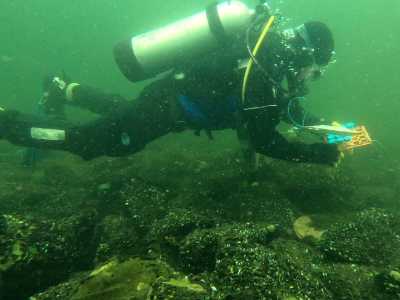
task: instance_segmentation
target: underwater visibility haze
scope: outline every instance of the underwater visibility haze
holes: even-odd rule
[[[309,92],[300,102],[307,113],[335,122],[335,127],[310,129],[291,120],[291,99],[288,104],[289,124],[279,124],[279,130],[289,142],[324,143],[338,153],[336,145],[326,143],[362,126],[371,144],[344,151],[340,161],[323,157],[296,162],[283,155],[257,155],[257,168],[249,168],[235,130],[216,130],[207,124],[188,95],[179,95],[179,109],[172,105],[167,91],[191,72],[180,72],[163,86],[164,74],[131,83],[124,75],[123,67],[135,65],[131,54],[115,59],[114,47],[123,40],[160,28],[204,10],[216,2],[203,0],[122,0],[114,1],[98,0],[64,1],[42,0],[14,0],[0,2],[0,108],[0,164],[0,300],[88,299],[272,299],[287,300],[360,299],[383,300],[400,299],[400,121],[399,68],[400,64],[399,1],[267,0],[276,21],[263,41],[267,50],[276,32],[294,28],[308,21],[318,21],[327,25],[334,36],[334,54],[319,80],[306,82]],[[208,94],[226,78],[226,73],[200,73],[200,82],[211,89],[198,91],[200,95]],[[165,129],[172,126],[166,110],[178,118],[201,117],[185,132],[179,128],[168,134]],[[248,95],[252,95],[262,67],[246,53],[245,68],[254,63],[248,82]],[[66,105],[78,83],[94,87],[76,101],[88,100],[88,104]],[[60,90],[64,93],[52,109],[38,112],[38,102]],[[28,143],[27,139],[48,139],[49,145],[71,137],[78,140],[67,147]],[[208,56],[203,54],[189,62],[196,70],[208,65]],[[4,122],[7,111],[19,111],[16,127]],[[220,24],[210,8],[207,21],[217,26],[210,31],[217,36]],[[126,97],[137,111],[132,119],[123,111]],[[251,52],[260,38],[263,27],[250,34]],[[209,64],[218,70],[233,51]],[[57,124],[49,133],[41,127],[43,114],[50,124]],[[222,126],[232,121],[218,110],[211,117],[223,119]],[[261,1],[241,0],[248,7],[255,8]],[[252,127],[238,122],[238,131]],[[115,117],[103,116],[103,110],[110,110]],[[171,45],[179,49],[187,44],[178,42]],[[141,141],[134,151],[123,151]],[[232,112],[229,102],[222,110]],[[97,123],[100,114],[107,121]],[[246,140],[254,135],[245,131]],[[171,55],[167,50],[156,55]],[[244,33],[240,42],[247,44]],[[243,88],[240,74],[238,88]],[[93,141],[104,138],[100,145]],[[196,40],[195,32],[188,40]],[[205,44],[193,48],[195,52]]]

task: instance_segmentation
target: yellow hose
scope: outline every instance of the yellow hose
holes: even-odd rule
[[[275,20],[275,16],[271,16],[266,23],[255,46],[252,52],[253,57],[256,57],[261,46],[264,42],[268,33],[272,26]],[[242,91],[242,103],[244,106],[245,102],[247,88],[247,85],[250,73],[254,64],[254,61],[251,57],[246,68],[243,80]]]

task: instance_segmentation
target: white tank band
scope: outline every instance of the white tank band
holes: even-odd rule
[[[67,86],[66,91],[66,97],[67,101],[73,101],[73,89],[81,84],[75,83],[71,83]]]
[[[65,141],[66,135],[65,131],[63,130],[58,129],[40,128],[32,127],[30,131],[31,134],[31,138],[36,140],[55,141]]]

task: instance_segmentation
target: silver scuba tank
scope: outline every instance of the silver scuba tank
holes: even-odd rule
[[[207,54],[207,53],[227,44],[237,34],[244,33],[246,29],[249,25],[254,11],[248,8],[243,2],[235,0],[221,2],[220,4],[216,3],[210,6],[205,10],[196,14],[168,25],[164,27],[138,35],[117,44],[114,49],[114,57],[121,71],[130,81],[134,82],[147,79],[197,58]]]

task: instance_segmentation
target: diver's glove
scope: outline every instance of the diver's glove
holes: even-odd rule
[[[66,102],[66,89],[68,85],[69,80],[63,76],[58,76],[48,75],[44,77],[42,84],[43,91],[40,105],[41,104],[45,106],[52,107],[56,107],[62,105]]]
[[[65,104],[66,101],[72,101],[72,90],[80,84],[72,82],[70,78],[64,73],[60,76],[48,75],[44,77],[42,85],[43,89],[42,104],[49,104],[50,106],[55,105]]]
[[[317,163],[331,165],[329,166],[334,166],[338,164],[342,157],[342,153],[339,148],[338,145],[334,144],[327,144],[318,143],[310,145],[312,154],[312,158],[313,162]]]

